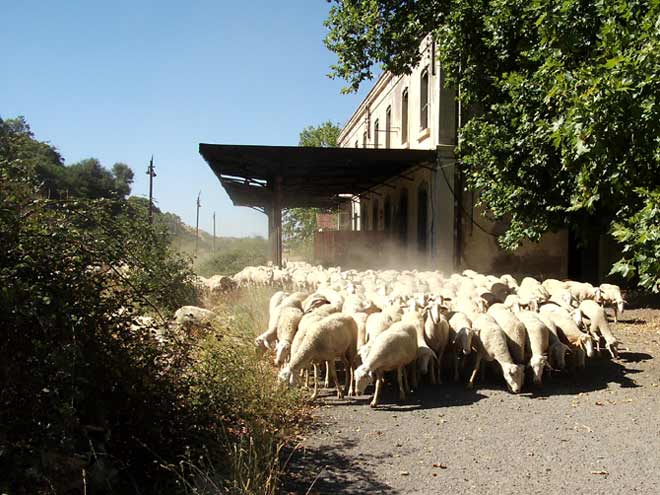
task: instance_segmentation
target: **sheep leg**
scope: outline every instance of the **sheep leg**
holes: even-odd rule
[[[316,365],[313,366],[315,366],[314,373],[314,382],[313,393],[311,397],[312,401],[314,399],[318,396],[318,379],[316,371]]]
[[[336,367],[334,361],[331,366],[329,365],[331,376],[335,384],[336,390],[337,390],[337,394],[339,399],[343,399],[344,397],[344,393],[337,378],[336,371]]]
[[[331,374],[330,367],[330,362],[328,361],[325,362],[326,366],[326,372],[324,386],[326,388],[330,388],[331,384],[330,383],[330,378]]]
[[[408,368],[404,369],[403,378],[404,382],[404,386],[406,390],[410,390],[410,387],[408,379],[407,369]]]
[[[380,376],[376,379],[375,386],[375,390],[373,398],[370,404],[370,407],[375,408],[378,404],[378,402],[380,395],[383,380]]]
[[[436,360],[432,359],[429,365],[430,382],[433,386],[435,383],[436,385],[438,372]]]
[[[417,366],[416,361],[413,361],[409,368],[412,371],[410,379],[410,384],[412,388],[410,388],[406,387],[407,390],[413,390],[417,389],[418,385],[417,374]]]
[[[349,365],[347,357],[342,357],[342,361],[344,368],[345,375],[344,384],[344,394],[348,394],[348,397],[352,395],[353,390],[352,378],[349,371]]]
[[[437,369],[437,383],[440,384],[442,383],[441,373],[442,365],[442,361],[445,349],[441,348],[437,354],[437,361],[436,365]]]
[[[481,360],[481,355],[477,354],[476,360],[472,374],[471,374],[467,388],[471,389],[474,387],[474,383],[478,372],[480,368]]]
[[[406,397],[406,393],[404,388],[403,379],[404,372],[403,367],[398,367],[397,370],[397,379],[399,387],[399,397],[400,401],[405,401]]]

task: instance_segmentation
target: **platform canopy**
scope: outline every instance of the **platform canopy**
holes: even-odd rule
[[[404,173],[408,169],[418,167],[431,168],[435,165],[437,156],[436,150],[344,148],[278,146],[230,145],[200,143],[199,151],[216,175],[236,206],[247,206],[267,209],[275,205],[283,209],[295,207],[334,207],[353,196],[358,196],[369,192],[372,188]],[[273,197],[277,188],[279,198]],[[281,185],[275,187],[276,181]]]

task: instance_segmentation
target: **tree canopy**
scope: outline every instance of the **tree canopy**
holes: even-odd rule
[[[356,90],[363,81],[371,78],[375,63],[396,74],[408,73],[419,61],[419,44],[429,32],[437,44],[437,53],[448,83],[460,88],[460,101],[475,114],[461,130],[457,154],[470,187],[480,190],[480,201],[495,218],[508,220],[509,228],[499,241],[507,248],[515,248],[525,239],[538,240],[544,232],[569,226],[579,233],[587,229],[606,231],[616,222],[624,223],[649,202],[649,195],[640,191],[657,191],[660,186],[660,4],[659,0],[461,0],[397,2],[386,0],[336,0],[325,23],[329,28],[325,44],[339,56],[330,76],[347,79],[347,91]],[[645,224],[656,228],[660,223],[659,212]]]
[[[90,199],[109,198],[124,198],[130,194],[134,173],[127,164],[115,163],[109,171],[97,159],[91,158],[66,166],[62,157],[56,148],[48,143],[37,140],[24,117],[20,116],[14,119],[0,120],[0,157],[9,161],[19,160],[33,171],[40,184],[40,190],[43,195],[53,197],[82,197]]]

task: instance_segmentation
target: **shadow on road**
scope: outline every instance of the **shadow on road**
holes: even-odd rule
[[[316,448],[308,448],[299,450],[292,455],[287,475],[283,482],[282,493],[297,494],[356,494],[373,493],[393,495],[397,492],[387,485],[376,481],[375,477],[369,469],[369,463],[377,463],[392,456],[378,456],[371,454],[367,456],[359,453],[346,452],[357,445],[355,441],[344,440]]]

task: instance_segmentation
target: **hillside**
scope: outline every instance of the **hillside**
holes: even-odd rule
[[[215,242],[212,235],[202,230],[199,231],[199,237],[196,243],[195,228],[184,223],[174,215],[165,213],[164,218],[173,237],[172,244],[179,252],[193,259],[193,269],[198,275],[207,276],[218,274],[233,274],[241,270],[244,266],[265,264],[268,260],[268,245],[267,240],[259,236],[243,238],[231,237],[216,237]],[[176,217],[179,221],[172,221],[172,217]]]

